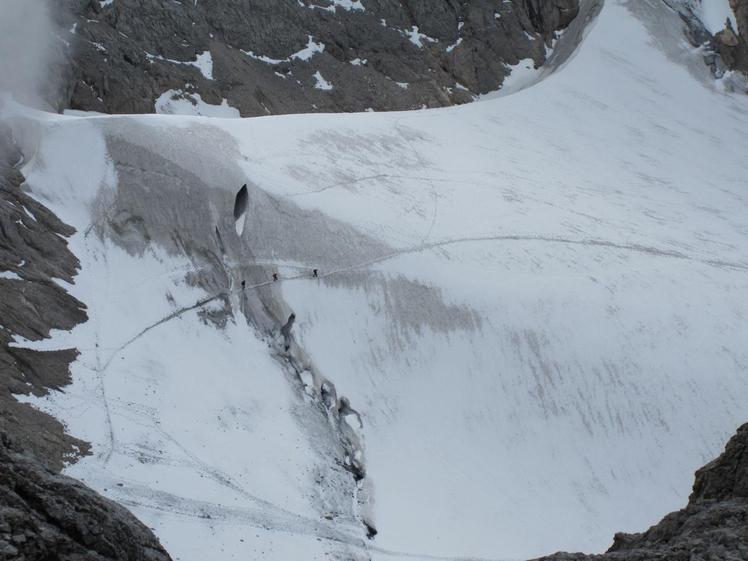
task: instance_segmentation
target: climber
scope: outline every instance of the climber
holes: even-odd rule
[[[274,272],[272,275],[273,280],[274,282],[279,280],[279,277],[277,272]]]
[[[243,292],[244,291],[246,287],[246,280],[242,280],[241,282],[241,286]]]
[[[316,269],[313,269],[313,275],[312,273],[313,278],[318,278],[318,269],[314,268]]]

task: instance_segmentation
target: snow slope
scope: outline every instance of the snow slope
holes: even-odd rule
[[[723,30],[726,26],[728,19],[734,31],[738,29],[736,19],[728,0],[688,0],[688,4],[710,32],[710,33],[715,34]]]
[[[694,469],[716,454],[745,414],[748,397],[748,160],[748,99],[721,93],[681,36],[678,16],[656,1],[607,0],[577,51],[555,74],[511,96],[443,110],[380,114],[303,115],[229,120],[168,116],[104,117],[18,116],[35,131],[20,138],[30,147],[24,169],[32,193],[79,230],[70,242],[83,267],[71,292],[88,305],[91,321],[40,346],[78,345],[73,387],[36,403],[64,420],[74,435],[93,442],[95,453],[67,471],[128,506],[154,529],[175,559],[525,558],[557,550],[603,550],[614,531],[642,529],[685,502]],[[341,437],[357,424],[324,414],[312,382],[302,385],[279,345],[279,329],[292,310],[296,315],[291,350],[307,370],[330,380],[362,416],[367,478],[358,488],[347,471]],[[250,191],[244,231],[237,237],[232,212],[236,192],[244,182]],[[367,541],[361,519],[375,524],[380,534]]]

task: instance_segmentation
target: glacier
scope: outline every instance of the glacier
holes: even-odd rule
[[[748,398],[748,253],[748,97],[726,93],[682,36],[678,15],[656,0],[587,2],[595,11],[578,37],[561,38],[576,47],[526,89],[460,107],[412,112],[278,116],[247,119],[152,116],[52,115],[5,102],[2,111],[24,151],[28,191],[78,230],[69,243],[82,265],[75,284],[64,287],[88,306],[89,322],[40,342],[16,341],[16,345],[45,349],[77,347],[72,386],[43,398],[22,397],[62,420],[72,435],[91,442],[94,452],[65,471],[129,508],[154,531],[175,559],[522,559],[558,550],[602,550],[615,530],[638,531],[684,503],[694,470],[718,452],[745,415]],[[239,230],[233,212],[237,189],[247,184],[247,207]],[[329,414],[344,395],[350,409]]]

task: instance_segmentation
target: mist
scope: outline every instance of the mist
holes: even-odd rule
[[[51,66],[63,44],[57,36],[55,27],[50,17],[49,6],[47,0],[0,0],[0,93],[10,93],[19,103],[41,109],[50,109],[54,101],[50,95],[56,91]]]

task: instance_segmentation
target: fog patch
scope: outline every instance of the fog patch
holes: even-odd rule
[[[60,60],[58,40],[55,26],[51,21],[49,4],[44,0],[1,0],[0,5],[0,90],[3,94],[10,93],[14,99],[23,104],[42,109],[50,109],[48,93],[54,91],[56,84],[51,83],[51,64]]]

